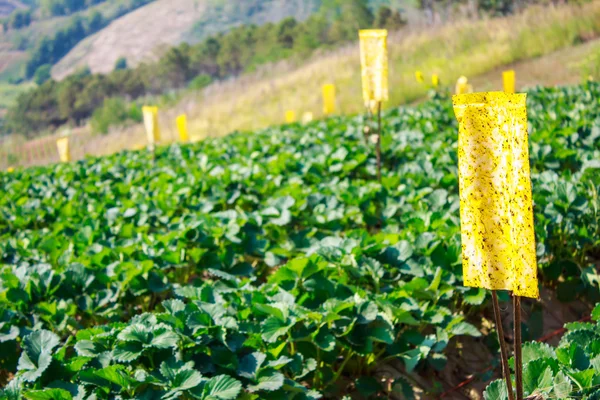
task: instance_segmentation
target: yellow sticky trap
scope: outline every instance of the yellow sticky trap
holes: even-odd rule
[[[503,72],[503,84],[504,92],[507,93],[515,93],[516,89],[516,82],[515,71],[513,70],[508,70]]]
[[[455,94],[459,95],[460,94],[464,94],[471,93],[472,91],[472,86],[468,84],[468,79],[464,76],[462,76],[458,78],[455,89]]]
[[[382,102],[388,100],[388,62],[387,39],[388,34],[387,30],[363,30],[359,31],[360,45],[361,69],[363,95],[365,106],[369,107],[372,102]]]
[[[294,123],[296,120],[296,116],[295,111],[291,110],[287,110],[285,114],[285,122],[288,123]]]
[[[8,174],[9,173],[15,172],[13,171],[15,170],[14,167],[8,167],[7,170]]]
[[[71,156],[70,152],[69,139],[68,137],[63,137],[65,138],[61,138],[56,141],[59,158],[61,162],[66,163],[71,161]]]
[[[511,290],[515,295],[533,298],[539,298],[537,275],[535,238],[534,234],[527,127],[526,94],[507,94],[500,92],[453,95],[454,111],[459,124],[458,151],[462,250],[464,282],[465,286],[485,288],[492,290]]]
[[[187,116],[184,114],[180,115],[176,118],[176,123],[180,139],[181,142],[186,143],[189,141],[188,129],[187,124]]]
[[[322,86],[323,98],[323,111],[325,115],[330,115],[335,113],[336,95],[336,89],[334,84],[326,84]]]
[[[439,86],[439,76],[437,74],[433,74],[431,78],[432,86],[436,88]]]
[[[416,81],[420,83],[424,83],[424,77],[422,72],[418,70],[416,71],[415,72],[415,77]]]
[[[310,112],[305,112],[302,117],[302,122],[306,124],[307,123],[309,123],[313,121],[313,114]]]
[[[152,146],[160,141],[160,131],[158,121],[158,107],[152,106],[144,106],[142,109],[143,113],[144,123],[147,135],[148,143]]]

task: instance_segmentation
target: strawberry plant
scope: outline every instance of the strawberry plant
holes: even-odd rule
[[[599,388],[600,380],[600,304],[593,311],[593,322],[579,322],[569,323],[564,326],[567,330],[556,349],[546,344],[535,342],[527,343],[522,346],[524,365],[524,395],[542,399],[557,398],[597,399],[600,394]],[[484,394],[486,400],[508,399],[505,382],[498,380],[491,383]]]

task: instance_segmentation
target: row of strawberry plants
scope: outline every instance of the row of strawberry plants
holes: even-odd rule
[[[455,142],[456,128],[448,100],[442,95],[418,107],[386,112],[384,146],[385,173],[382,184],[374,182],[375,163],[362,139],[363,117],[331,119],[306,126],[292,125],[251,135],[242,134],[188,146],[159,149],[155,163],[145,152],[119,154],[111,157],[0,175],[6,194],[0,201],[0,248],[2,255],[0,298],[0,340],[7,349],[22,348],[26,338],[43,328],[57,334],[62,344],[79,331],[109,324],[129,323],[142,312],[162,311],[163,300],[176,298],[186,286],[201,287],[207,280],[239,297],[249,289],[265,294],[273,284],[305,308],[309,298],[315,314],[325,312],[316,306],[333,297],[345,302],[354,292],[387,318],[394,344],[373,340],[377,348],[347,357],[348,343],[336,340],[336,355],[327,362],[334,376],[360,376],[364,371],[354,365],[398,356],[389,347],[399,342],[406,345],[401,356],[407,368],[444,365],[443,345],[432,336],[439,324],[444,329],[462,318],[460,304],[480,305],[486,299],[482,291],[461,289]],[[597,275],[590,265],[598,250],[598,178],[593,174],[598,153],[596,140],[600,133],[597,104],[599,85],[557,89],[537,89],[531,93],[529,104],[532,129],[532,156],[538,253],[544,285],[556,288],[560,299],[568,301],[577,293],[594,302],[598,297]],[[315,276],[293,292],[287,279],[274,283],[273,276],[316,252],[330,263],[327,274]],[[303,378],[315,389],[326,389],[328,372],[316,369]],[[21,352],[2,352],[1,368],[14,374]],[[261,327],[266,316],[253,309],[241,319],[255,318]],[[447,334],[478,333],[460,321],[460,328]],[[242,347],[240,358],[255,350],[265,353],[265,348]],[[304,318],[296,328],[315,329]],[[341,293],[319,290],[348,285]],[[387,307],[399,307],[407,313],[390,314]],[[67,348],[65,357],[73,356],[75,350]],[[297,348],[286,347],[287,357]],[[24,386],[40,385],[40,380]]]

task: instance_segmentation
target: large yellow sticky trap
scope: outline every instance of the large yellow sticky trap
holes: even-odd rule
[[[144,123],[147,135],[148,143],[153,146],[160,141],[160,133],[158,121],[158,107],[152,106],[144,106],[142,109],[143,113]]]
[[[180,139],[181,142],[186,143],[189,141],[188,129],[187,124],[187,118],[186,114],[181,114],[183,115],[179,115],[176,119],[176,123]]]
[[[361,70],[364,103],[367,107],[371,107],[374,102],[377,103],[388,100],[388,62],[387,39],[388,34],[387,30],[362,30],[359,32],[360,42]]]
[[[69,139],[68,137],[63,137],[65,138],[61,138],[56,141],[59,158],[61,162],[66,163],[71,161],[71,156],[70,152]]]
[[[336,95],[336,89],[334,84],[326,84],[322,86],[323,98],[323,111],[325,115],[329,115],[335,113]]]
[[[516,82],[515,71],[513,70],[508,70],[503,72],[503,84],[504,92],[507,93],[515,93],[516,89]]]
[[[461,229],[464,281],[465,286],[485,288],[492,290],[511,290],[515,295],[533,298],[539,297],[538,288],[529,160],[526,103],[526,94],[506,94],[501,92],[462,94],[453,96],[454,111],[459,123],[458,153],[459,171]]]
[[[291,110],[287,110],[285,114],[285,122],[288,123],[294,123],[296,120],[296,115],[295,111]]]

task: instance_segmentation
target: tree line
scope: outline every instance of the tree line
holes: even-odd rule
[[[4,32],[11,30],[17,30],[29,26],[32,22],[40,17],[45,18],[70,15],[106,1],[107,0],[43,0],[38,3],[34,3],[31,8],[20,8],[15,10],[7,17],[0,19]],[[34,13],[34,5],[38,11]]]
[[[185,87],[201,88],[215,80],[232,76],[254,69],[260,65],[291,57],[305,57],[318,48],[334,46],[356,39],[356,30],[373,27],[394,30],[404,25],[405,21],[399,12],[384,6],[373,12],[367,5],[367,0],[345,0],[324,3],[320,10],[303,22],[288,17],[278,23],[269,23],[261,26],[251,25],[237,27],[228,32],[210,37],[195,45],[183,44],[169,48],[157,62],[143,64],[131,69],[126,69],[126,60],[120,58],[113,72],[105,75],[91,74],[85,70],[71,76],[60,82],[49,80],[36,88],[21,95],[8,113],[6,128],[32,137],[39,131],[54,128],[64,124],[80,125],[94,115],[93,126],[104,132],[111,124],[130,118],[139,119],[139,112],[133,107],[125,106],[130,112],[117,113],[102,109],[106,107],[113,111],[117,104],[125,104],[148,94],[157,95]],[[74,30],[86,29],[83,24]]]

